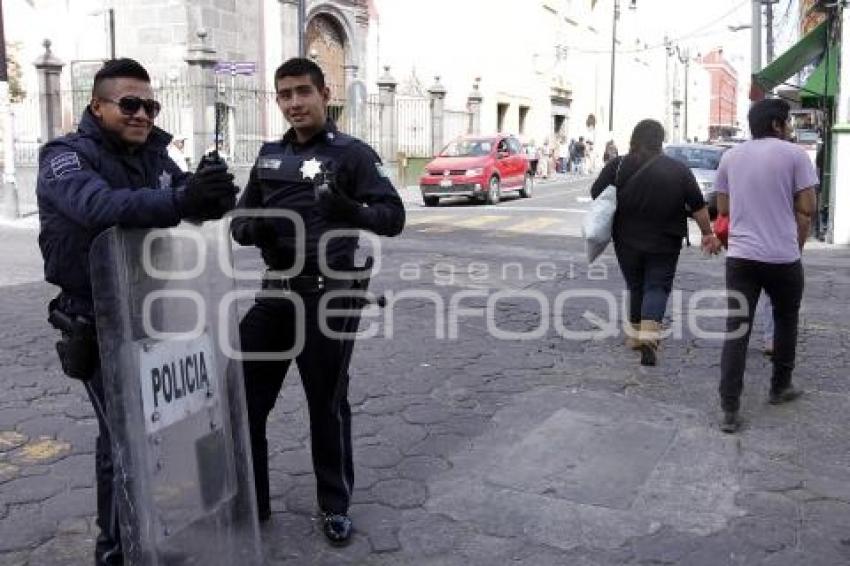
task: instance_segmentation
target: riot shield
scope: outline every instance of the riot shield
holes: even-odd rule
[[[220,239],[214,224],[202,227],[186,224],[169,230],[135,230],[112,228],[99,235],[92,244],[90,260],[103,381],[111,436],[122,541],[126,562],[135,565],[258,565],[262,563],[241,365],[226,354],[239,349],[233,280],[223,274],[218,265],[219,246],[231,247]]]

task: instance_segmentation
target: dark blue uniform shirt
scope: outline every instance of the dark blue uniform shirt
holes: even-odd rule
[[[61,287],[64,308],[78,314],[91,314],[91,285],[88,255],[92,240],[103,230],[116,225],[133,228],[169,227],[179,224],[180,218],[176,204],[174,188],[185,185],[188,178],[166,154],[172,136],[155,127],[146,142],[131,153],[100,126],[88,108],[84,113],[77,132],[50,141],[40,150],[37,196],[41,227],[39,243],[44,260],[46,281]]]
[[[330,229],[360,228],[385,236],[395,236],[403,230],[405,213],[401,199],[384,171],[380,158],[371,147],[358,139],[339,132],[329,120],[324,129],[304,144],[299,144],[292,129],[279,141],[263,144],[237,208],[286,210],[296,214],[303,222],[307,242],[296,242],[294,223],[287,220],[275,220],[276,242],[261,246],[263,258],[269,267],[280,270],[291,268],[299,254],[304,254],[304,274],[319,274],[318,241]],[[325,173],[330,173],[336,191],[361,204],[356,225],[330,221],[322,215],[316,202],[316,180]],[[352,268],[357,244],[357,237],[339,237],[330,239],[325,249],[328,265],[336,269]],[[240,242],[246,242],[245,233],[250,221],[248,216],[234,219],[232,227],[234,238]]]

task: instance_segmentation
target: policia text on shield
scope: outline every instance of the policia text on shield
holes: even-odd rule
[[[350,538],[352,526],[347,514],[353,486],[353,468],[350,409],[347,397],[348,365],[354,341],[333,339],[320,330],[320,304],[324,292],[351,289],[353,297],[368,285],[368,275],[337,279],[321,272],[322,259],[335,271],[353,271],[357,237],[336,237],[323,247],[324,258],[319,258],[321,237],[333,229],[360,229],[391,237],[402,231],[406,219],[402,202],[386,175],[378,155],[364,142],[339,132],[326,113],[330,94],[320,68],[311,60],[296,58],[283,63],[274,74],[278,106],[292,127],[279,141],[263,145],[237,208],[282,210],[297,214],[304,227],[306,242],[299,245],[292,222],[278,218],[239,216],[233,220],[232,233],[237,243],[259,247],[268,268],[255,302],[240,324],[246,392],[259,516],[262,521],[271,519],[266,424],[292,359],[249,361],[248,353],[289,351],[300,332],[304,344],[296,358],[308,403],[313,461],[323,532],[332,543],[345,544]],[[358,316],[328,320],[328,326],[335,332],[351,332],[357,328]],[[293,302],[284,298],[286,293],[296,294],[304,306],[303,325],[297,325]],[[360,306],[353,298],[340,297],[330,300],[330,308],[345,309]],[[290,278],[279,274],[295,265],[303,260],[303,269]]]
[[[96,338],[92,330],[93,309],[89,250],[96,235],[113,226],[128,228],[150,228],[176,226],[184,217],[200,221],[220,218],[234,205],[237,191],[232,176],[222,163],[200,169],[194,174],[184,173],[168,158],[166,148],[172,137],[152,124],[157,112],[149,75],[139,63],[128,58],[107,61],[95,76],[91,99],[81,118],[78,131],[58,138],[46,144],[40,152],[37,195],[41,227],[39,243],[44,260],[46,280],[60,288],[60,294],[50,303],[51,321],[64,333],[58,349],[64,370],[72,377],[86,381],[96,407],[103,406],[103,388],[97,356],[91,353]],[[96,447],[98,533],[95,552],[95,564],[123,564],[123,557],[113,494],[113,465],[108,426],[102,413],[98,410],[99,432]]]

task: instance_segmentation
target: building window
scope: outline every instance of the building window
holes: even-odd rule
[[[527,106],[519,106],[518,123],[518,135],[525,135],[526,131],[527,119],[530,108]]]
[[[504,132],[505,122],[509,107],[509,103],[497,103],[497,132]]]

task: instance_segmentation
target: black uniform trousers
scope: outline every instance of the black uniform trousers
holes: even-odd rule
[[[745,370],[747,350],[758,298],[763,289],[770,298],[773,306],[774,336],[773,372],[771,382],[771,390],[777,392],[788,387],[791,383],[795,363],[799,313],[804,287],[804,273],[801,261],[785,264],[773,264],[737,258],[726,258],[726,282],[728,291],[737,291],[745,298],[745,304],[740,306],[733,296],[729,298],[730,314],[742,307],[747,310],[742,314],[731,314],[727,318],[727,333],[736,332],[741,335],[734,338],[727,337],[722,348],[720,394],[723,411],[738,411],[743,387],[743,379]]]
[[[87,391],[98,421],[98,436],[96,440],[95,462],[97,511],[96,523],[100,530],[96,541],[95,554],[95,566],[124,565],[120,536],[117,502],[115,498],[115,482],[110,433],[108,425],[104,420],[106,407],[101,372],[98,368],[88,384]]]
[[[303,347],[296,359],[307,401],[310,421],[312,459],[317,483],[318,504],[322,511],[334,513],[347,513],[351,498],[354,477],[351,435],[351,412],[347,397],[348,381],[348,365],[342,354],[346,342],[326,336],[319,325],[319,303],[321,292],[298,294],[305,306],[303,322],[297,322],[293,302],[285,298],[259,297],[239,325],[243,352],[284,352],[291,349],[299,335],[303,337]],[[275,403],[292,359],[281,359],[273,361],[245,361],[243,365],[259,517],[267,516],[270,512],[268,459],[268,446],[266,434],[267,419]],[[338,332],[344,330],[345,318],[327,318],[327,326]],[[329,302],[332,308],[350,308],[350,299],[339,298]],[[355,319],[350,319],[348,328],[358,328]]]

